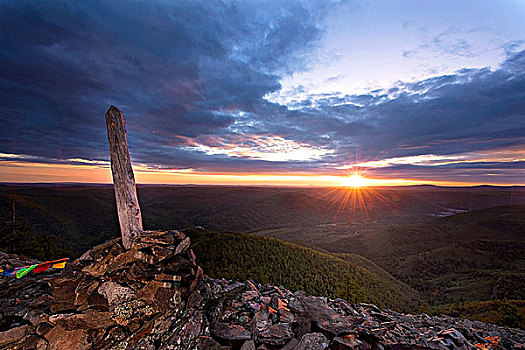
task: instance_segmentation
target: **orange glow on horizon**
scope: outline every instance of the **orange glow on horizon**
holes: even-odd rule
[[[403,179],[366,178],[359,174],[349,175],[314,174],[274,174],[270,173],[254,174],[234,173],[230,174],[224,173],[202,173],[184,170],[153,169],[138,165],[134,167],[137,184],[210,185],[280,186],[317,187],[352,187],[399,186],[429,184],[443,186],[472,186],[477,184],[466,182],[430,181],[423,180]],[[58,183],[63,182],[86,183],[112,183],[111,172],[109,166],[89,165],[51,164],[34,162],[22,162],[14,161],[0,161],[0,182],[27,183]]]

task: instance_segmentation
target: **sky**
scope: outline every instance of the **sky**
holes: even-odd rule
[[[441,185],[525,185],[525,1],[421,1],[413,0],[363,1],[170,1],[166,0],[128,1],[43,1],[7,0],[0,2],[0,182],[112,182],[104,115],[111,104],[122,110],[127,121],[128,143],[138,183],[333,186],[345,185],[350,175],[360,173],[372,185],[436,184]]]

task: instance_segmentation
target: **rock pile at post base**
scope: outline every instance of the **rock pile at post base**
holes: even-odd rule
[[[95,247],[70,264],[61,275],[53,277],[44,276],[34,289],[35,281],[29,279],[13,280],[2,279],[2,284],[10,283],[2,292],[0,327],[0,347],[12,349],[69,349],[140,348],[139,342],[148,335],[159,319],[166,316],[177,317],[184,309],[186,298],[202,279],[202,270],[195,262],[195,256],[189,247],[190,241],[183,233],[176,231],[155,231],[146,233],[133,242],[130,250],[124,250],[119,238]]]
[[[118,239],[93,248],[75,261],[62,273],[47,274],[19,280],[4,278],[0,281],[0,348],[21,349],[302,349],[525,349],[525,331],[443,316],[407,315],[387,310],[381,310],[371,304],[350,304],[344,300],[307,296],[301,292],[292,293],[284,288],[258,284],[251,281],[240,282],[212,279],[203,275],[201,268],[195,263],[195,256],[189,246],[189,238],[179,231],[150,231],[141,236],[126,252]],[[10,259],[12,265],[25,264],[5,255],[0,255],[0,261]]]

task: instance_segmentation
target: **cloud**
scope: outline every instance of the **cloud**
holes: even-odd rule
[[[19,153],[58,158],[107,159],[103,114],[111,103],[123,109],[127,119],[133,153],[141,161],[148,161],[140,148],[166,148],[170,133],[176,133],[192,137],[209,134],[228,134],[236,119],[230,112],[238,110],[254,112],[267,92],[280,89],[280,74],[301,69],[305,52],[315,43],[321,32],[316,22],[325,9],[320,6],[294,1],[271,4],[212,1],[195,2],[139,1],[106,1],[78,2],[58,1],[45,4],[39,1],[7,1],[0,5],[0,40],[2,47],[0,54],[0,93],[1,117],[4,130],[0,138],[0,149],[7,153]],[[175,157],[166,157],[165,162],[177,162]]]
[[[476,57],[489,51],[494,50],[494,47],[490,46],[490,40],[487,38],[497,35],[494,28],[487,26],[475,28],[463,28],[455,26],[451,26],[437,33],[429,33],[428,29],[420,26],[403,24],[404,29],[410,29],[424,38],[415,48],[403,50],[401,55],[405,58],[419,58],[428,57],[427,55],[435,55],[448,56],[452,58],[469,57]],[[513,44],[508,44],[505,48],[507,52],[512,48]],[[480,40],[481,37],[486,40]]]
[[[497,157],[478,157],[476,163],[464,155],[474,152],[484,154],[507,149],[514,158],[524,159],[519,153],[525,141],[525,54],[519,40],[506,44],[507,59],[498,67],[465,70],[416,82],[398,82],[393,86],[359,95],[346,95],[338,93],[311,94],[302,86],[282,97],[280,81],[286,76],[307,69],[315,57],[310,56],[323,34],[322,18],[338,2],[302,2],[298,1],[252,2],[205,1],[199,2],[137,1],[43,2],[18,0],[0,3],[0,118],[3,128],[0,134],[0,153],[20,156],[28,161],[107,164],[108,158],[104,114],[111,103],[122,109],[127,120],[132,161],[149,168],[190,169],[196,171],[337,173],[352,164],[357,153],[362,163],[386,165],[374,170],[375,174],[407,177],[434,176],[462,178],[470,173],[475,178],[504,169],[514,180],[514,170],[523,167],[523,162],[500,162]],[[473,54],[473,47],[457,32],[438,34],[427,43],[437,49],[459,55]],[[453,159],[460,161],[444,165],[407,161],[429,156],[436,162]],[[339,79],[345,72],[324,78]]]
[[[292,140],[285,139],[281,137],[272,135],[239,135],[236,140],[227,141],[221,138],[217,138],[203,137],[201,142],[195,139],[183,138],[187,144],[186,149],[195,149],[209,155],[223,154],[232,157],[236,158],[257,159],[272,162],[304,161],[317,160],[332,152],[321,147],[313,147],[307,144],[300,144]]]
[[[497,69],[466,69],[451,75],[435,77],[414,83],[398,83],[395,88],[374,91],[367,95],[343,96],[338,95],[328,96],[311,95],[290,105],[295,124],[312,126],[309,130],[303,130],[291,138],[335,149],[334,163],[341,162],[338,168],[351,168],[357,153],[363,162],[374,165],[392,163],[420,164],[416,160],[431,160],[458,159],[454,166],[450,164],[447,176],[455,177],[450,168],[460,168],[463,161],[471,161],[469,153],[478,152],[478,159],[497,150],[508,149],[511,158],[523,158],[523,146],[525,142],[525,50],[509,56]],[[506,163],[504,167],[521,168],[524,163]],[[404,168],[407,173],[414,168]],[[492,157],[496,163],[499,158]],[[281,124],[288,121],[280,120]]]

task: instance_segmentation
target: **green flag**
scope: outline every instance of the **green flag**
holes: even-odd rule
[[[16,272],[16,277],[19,278],[23,277],[24,276],[35,268],[38,264],[34,264],[36,265],[29,266],[25,268],[21,269]]]

